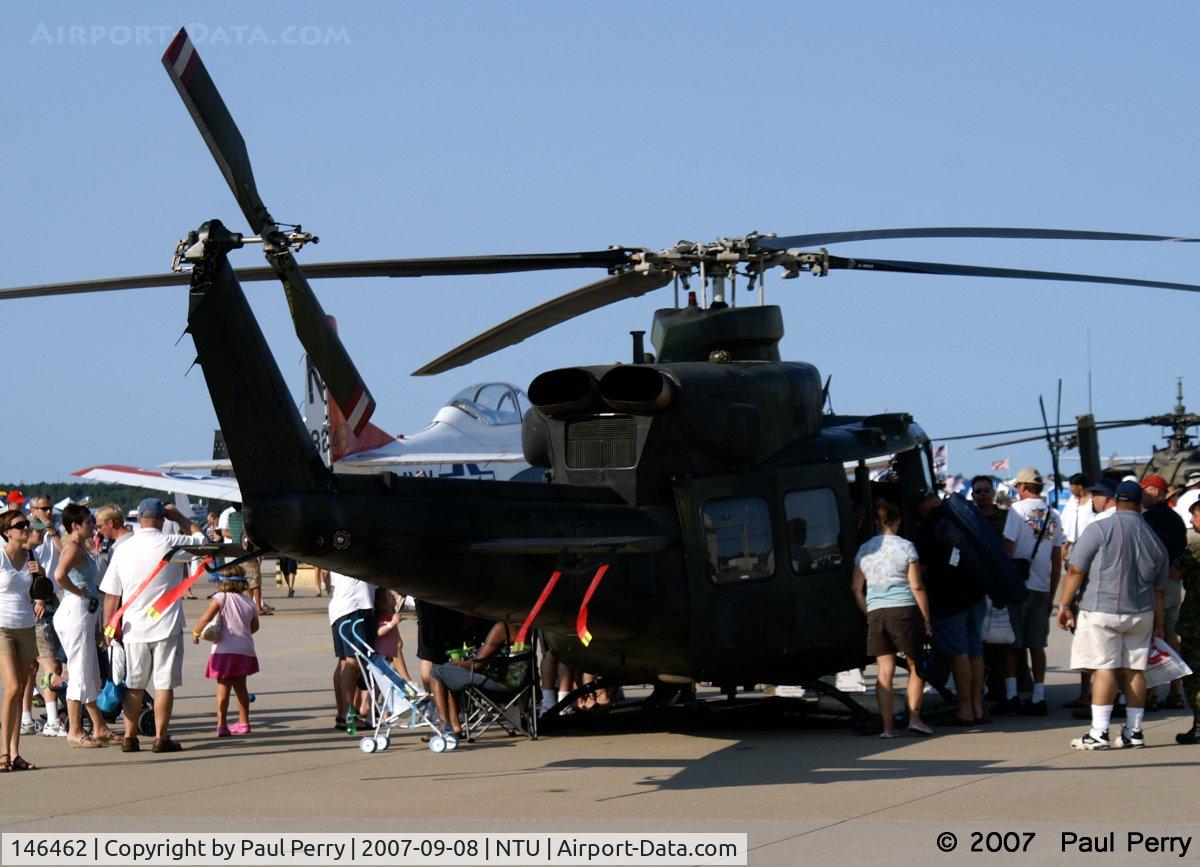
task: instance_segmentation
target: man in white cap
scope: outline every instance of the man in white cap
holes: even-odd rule
[[[140,751],[137,728],[144,691],[151,686],[155,689],[154,707],[156,734],[153,752],[178,752],[183,746],[168,737],[174,690],[182,683],[184,617],[181,600],[168,607],[157,620],[151,620],[145,610],[166,591],[176,586],[187,577],[183,564],[171,562],[160,570],[125,612],[118,636],[124,645],[127,658],[126,692],[124,697],[125,731],[122,750],[126,752]],[[159,565],[170,549],[181,545],[202,544],[207,541],[199,526],[181,513],[174,505],[166,506],[158,498],[145,498],[138,506],[138,528],[131,539],[114,549],[99,590],[105,593],[104,622],[109,622],[126,598],[130,598]],[[162,531],[167,518],[190,530],[190,535],[168,535]]]
[[[1186,477],[1186,488],[1179,493],[1175,503],[1174,509],[1190,528],[1191,525],[1191,514],[1190,509],[1193,503],[1200,501],[1200,470],[1191,470]]]
[[[1016,640],[1006,668],[1005,701],[993,708],[993,713],[1018,713],[1031,716],[1046,716],[1048,712],[1044,689],[1051,600],[1059,582],[1062,560],[1062,549],[1065,539],[1059,515],[1042,498],[1043,478],[1036,468],[1024,467],[1018,472],[1014,484],[1018,497],[1009,510],[1004,531],[1004,549],[1014,562],[1022,565],[1030,595],[1024,602],[1009,609]],[[1033,678],[1032,694],[1023,703],[1017,697],[1017,670],[1027,649],[1029,653]]]

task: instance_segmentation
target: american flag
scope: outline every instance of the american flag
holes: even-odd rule
[[[992,462],[992,469],[997,472],[1010,470],[1010,460],[1007,458],[1006,458]]]

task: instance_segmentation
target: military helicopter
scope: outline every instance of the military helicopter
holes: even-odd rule
[[[1046,439],[1058,477],[1058,456],[1061,452],[1078,449],[1084,474],[1094,479],[1106,476],[1118,480],[1127,475],[1142,477],[1149,474],[1159,474],[1175,489],[1184,488],[1189,473],[1200,469],[1200,450],[1191,431],[1200,425],[1200,415],[1188,412],[1183,401],[1183,377],[1176,377],[1176,405],[1171,412],[1142,418],[1104,421],[1096,421],[1091,413],[1077,415],[1075,432],[1065,434],[1057,422],[1053,434],[1046,421],[1043,403],[1043,426],[1039,428],[1014,429],[956,436],[945,439],[966,439],[988,437],[1006,433],[1022,433],[1032,430],[1043,430],[1042,434],[986,444],[977,448],[983,450]],[[1147,461],[1134,461],[1115,459],[1102,466],[1098,432],[1142,425],[1164,428],[1165,447],[1154,447]],[[1059,403],[1061,408],[1061,379],[1059,385]]]
[[[830,254],[822,244],[896,238],[1019,238],[1127,241],[1197,241],[1156,235],[1017,228],[907,228],[778,236],[756,233],[660,249],[617,246],[593,251],[329,263],[301,268],[294,255],[317,237],[273,219],[257,191],[244,141],[185,30],[178,32],[162,61],[254,232],[242,235],[211,218],[179,242],[172,273],[28,287],[0,291],[0,298],[188,284],[188,327],[242,493],[246,531],[258,550],[278,553],[385,585],[459,611],[512,622],[533,622],[563,661],[618,683],[713,681],[727,690],[758,682],[805,683],[864,662],[864,625],[848,588],[855,546],[871,530],[865,516],[879,497],[908,508],[914,493],[935,487],[930,439],[907,412],[846,416],[824,411],[830,394],[815,365],[780,360],[783,314],[764,300],[766,274],[825,276],[836,270],[1089,282],[1200,291],[1190,284],[927,262],[848,258]],[[547,468],[546,483],[456,480],[333,473],[320,458],[241,288],[241,280],[281,280],[299,339],[355,432],[368,424],[375,402],[309,286],[307,277],[463,275],[573,268],[599,268],[605,277],[520,314],[419,368],[418,376],[450,370],[602,306],[675,285],[675,304],[653,314],[650,356],[636,330],[629,364],[561,367],[538,375],[527,389],[531,407],[523,417],[523,450],[528,463]],[[269,267],[234,270],[229,254],[251,244],[262,245]],[[889,458],[892,472],[874,480],[867,463]],[[738,279],[757,303],[737,307]]]

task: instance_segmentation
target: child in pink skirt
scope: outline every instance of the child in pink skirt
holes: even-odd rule
[[[248,585],[244,576],[236,568],[230,572],[223,571],[218,593],[213,596],[209,606],[193,631],[193,643],[197,644],[206,625],[219,614],[221,618],[220,638],[214,643],[204,676],[217,681],[216,696],[217,737],[248,734],[251,730],[249,719],[249,698],[246,681],[248,676],[260,671],[252,636],[259,628],[257,605],[244,595]],[[239,721],[231,725],[225,725],[231,689],[237,698]]]

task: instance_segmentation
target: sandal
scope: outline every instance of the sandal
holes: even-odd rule
[[[11,766],[9,754],[0,754],[0,773],[5,773],[11,771]]]
[[[92,739],[102,744],[115,743],[123,742],[124,736],[110,729],[109,729],[105,735],[92,734]]]
[[[11,771],[26,771],[39,770],[38,766],[27,761],[19,755],[11,761]]]
[[[105,747],[107,745],[99,740],[98,741],[86,736],[78,739],[67,737],[67,743],[70,748],[92,749]]]

